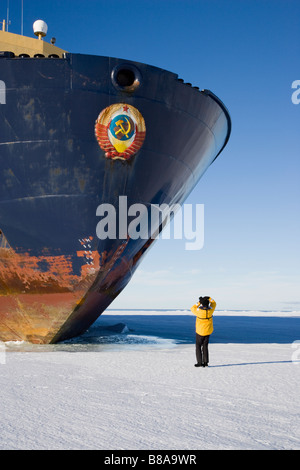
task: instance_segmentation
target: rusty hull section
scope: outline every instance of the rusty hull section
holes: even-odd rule
[[[42,255],[38,257],[15,253],[2,234],[2,246],[0,250],[0,341],[25,341],[38,344],[55,343],[81,334],[88,328],[123,289],[127,284],[145,252],[155,239],[145,241],[141,244],[134,242],[128,238],[115,246],[108,252],[104,251],[100,257],[98,251],[91,251],[92,237],[80,240],[83,249],[76,252],[77,258],[82,259],[81,274],[77,276],[73,274],[73,264],[71,256],[50,256]],[[42,271],[41,266],[48,268]],[[136,254],[131,256],[137,250]]]
[[[94,281],[99,268],[99,255],[97,251],[90,251],[90,245],[91,239],[81,240],[83,247],[75,254],[81,259],[86,261],[82,264],[80,275],[73,275],[72,258],[64,255],[50,256],[46,254],[39,256],[32,256],[28,253],[18,254],[10,247],[4,236],[0,234],[0,340],[5,341],[16,340],[37,343],[50,343],[82,298]]]

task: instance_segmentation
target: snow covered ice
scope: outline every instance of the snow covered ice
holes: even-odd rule
[[[206,368],[195,368],[195,317],[188,311],[110,311],[103,314],[84,336],[56,345],[33,345],[26,343],[0,343],[0,377],[1,397],[0,420],[1,429],[0,449],[88,449],[123,450],[274,449],[300,449],[299,417],[300,353],[300,312],[216,312],[214,316],[215,329],[210,342],[210,366]]]

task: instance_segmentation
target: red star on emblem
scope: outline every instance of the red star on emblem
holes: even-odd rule
[[[125,105],[124,107],[123,105],[123,110],[126,112],[128,112],[128,108],[129,109],[127,105]]]

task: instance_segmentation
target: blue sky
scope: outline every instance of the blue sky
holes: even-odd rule
[[[251,309],[300,310],[299,248],[300,236],[300,106],[292,103],[292,82],[300,79],[300,0],[125,0],[53,1],[47,2],[24,0],[24,35],[32,36],[32,23],[37,19],[44,19],[48,25],[48,41],[54,35],[57,40],[56,45],[71,52],[119,57],[148,63],[177,73],[180,77],[196,86],[209,89],[219,96],[230,111],[233,126],[231,138],[227,147],[205,174],[186,201],[191,204],[205,204],[205,246],[199,251],[185,251],[185,240],[158,240],[148,253],[128,286],[110,307],[119,308],[188,308],[202,295],[211,295],[216,299],[219,309]],[[9,0],[10,32],[21,33],[21,0]],[[1,1],[0,13],[4,19],[7,14],[7,2]]]

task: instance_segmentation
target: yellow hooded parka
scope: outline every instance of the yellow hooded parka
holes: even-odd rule
[[[197,316],[196,323],[196,333],[202,336],[206,336],[212,334],[213,330],[213,319],[212,319],[214,311],[216,307],[216,302],[211,298],[209,299],[211,307],[207,309],[200,307],[200,302],[199,302],[191,307],[191,312]]]

